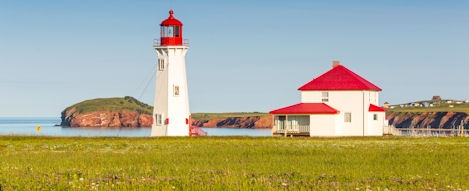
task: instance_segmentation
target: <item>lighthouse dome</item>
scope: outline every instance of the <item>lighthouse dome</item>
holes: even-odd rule
[[[183,25],[182,22],[177,19],[173,16],[174,12],[175,11],[171,10],[169,12],[170,16],[166,19],[161,22],[160,26],[173,26],[177,25],[181,26]]]

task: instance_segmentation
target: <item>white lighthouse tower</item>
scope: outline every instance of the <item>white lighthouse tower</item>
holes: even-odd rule
[[[186,75],[185,56],[189,46],[183,42],[182,33],[182,28],[183,24],[173,16],[174,11],[170,9],[168,18],[161,22],[161,38],[154,40],[154,47],[156,51],[158,60],[157,60],[156,83],[153,116],[154,120],[153,122],[151,136],[189,136],[190,118],[188,91]]]

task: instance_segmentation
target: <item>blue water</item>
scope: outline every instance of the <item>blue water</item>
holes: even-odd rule
[[[0,118],[0,135],[16,135],[39,136],[59,136],[64,137],[77,136],[88,137],[107,136],[130,137],[149,137],[151,133],[151,128],[75,128],[56,126],[56,124],[60,124],[60,118]],[[203,130],[210,136],[271,136],[271,129],[243,129],[221,128],[200,128]],[[41,128],[38,130],[38,126]]]

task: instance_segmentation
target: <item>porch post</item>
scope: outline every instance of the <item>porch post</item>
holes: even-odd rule
[[[286,115],[285,118],[285,124],[284,122],[285,126],[284,131],[284,136],[287,137],[288,125],[288,115]]]

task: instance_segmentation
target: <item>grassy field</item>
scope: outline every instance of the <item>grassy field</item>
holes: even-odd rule
[[[122,98],[118,97],[114,98],[101,98],[86,100],[79,103],[72,105],[64,110],[68,110],[73,107],[77,108],[79,113],[86,113],[96,111],[121,111],[123,110],[138,111],[136,112],[152,115],[153,107],[138,100],[129,96]]]
[[[195,137],[173,138],[76,138],[0,136],[0,190],[192,190],[387,190],[469,190],[469,138],[419,138],[397,137],[354,138],[279,138],[275,137],[259,138],[237,137]]]
[[[198,120],[203,119],[203,120],[220,119],[235,117],[245,117],[262,116],[269,115],[268,113],[254,112],[233,112],[229,113],[193,113],[191,114],[191,118]]]

